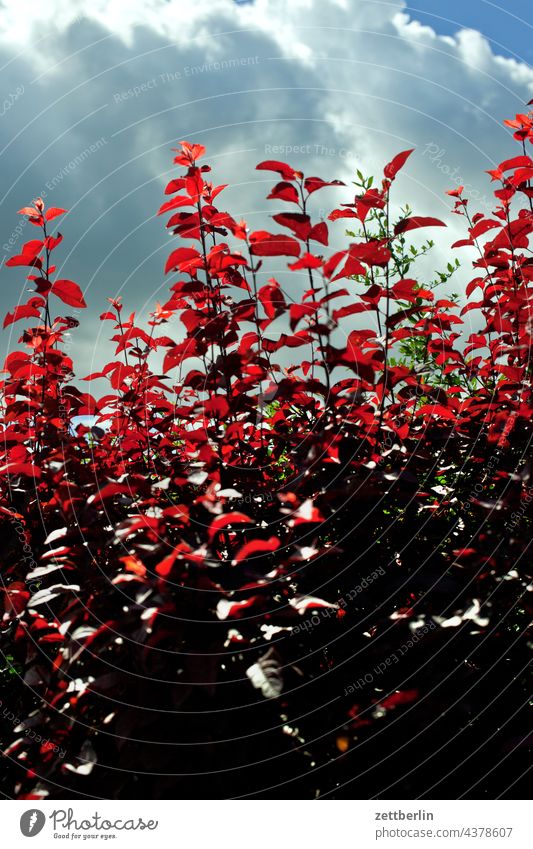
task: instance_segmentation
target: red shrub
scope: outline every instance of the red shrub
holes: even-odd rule
[[[401,152],[386,166],[380,187],[362,178],[352,198],[338,181],[306,176],[286,163],[267,161],[256,167],[280,175],[268,197],[276,202],[275,232],[252,231],[215,205],[225,185],[212,186],[202,144],[181,143],[174,161],[182,170],[168,185],[160,211],[177,240],[165,266],[171,280],[169,300],[156,306],[145,329],[114,298],[100,319],[113,325],[114,358],[85,381],[108,380],[109,392],[97,400],[73,381],[73,365],[65,344],[78,319],[54,316],[59,301],[77,311],[86,305],[78,284],[56,277],[51,255],[63,238],[51,235],[49,223],[63,212],[38,200],[21,211],[41,233],[5,264],[30,268],[31,296],[7,315],[5,324],[32,319],[4,366],[1,482],[5,548],[2,563],[2,642],[7,700],[17,722],[3,716],[7,795],[142,797],[272,795],[454,795],[483,781],[486,792],[500,791],[519,761],[525,687],[527,548],[531,495],[526,457],[531,415],[531,312],[533,266],[528,247],[533,225],[533,161],[524,153],[532,134],[530,117],[518,116],[513,126],[525,150],[489,173],[498,184],[493,216],[471,215],[461,189],[454,190],[455,212],[466,217],[468,238],[456,244],[477,249],[466,307],[435,288],[456,270],[453,263],[434,280],[419,286],[410,269],[432,243],[411,249],[405,234],[444,222],[406,212],[394,221],[390,202],[395,178],[412,151]],[[338,205],[324,222],[313,218],[313,195],[318,191],[337,193]],[[345,250],[329,251],[329,228],[356,227]],[[264,274],[269,258],[289,257],[283,282]],[[475,309],[477,330],[464,339],[461,315]],[[504,770],[487,777],[487,757],[496,764],[513,750]],[[469,763],[458,778],[455,737]],[[514,733],[506,728],[510,703],[516,712]],[[175,338],[175,316],[183,328]]]

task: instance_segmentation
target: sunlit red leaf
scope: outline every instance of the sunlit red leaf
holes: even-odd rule
[[[384,177],[390,180],[393,180],[399,171],[404,165],[411,154],[413,153],[414,149],[409,149],[396,155],[390,163],[384,168]]]
[[[209,539],[212,541],[215,536],[222,531],[234,529],[236,527],[253,523],[253,520],[248,516],[240,512],[235,511],[219,516],[211,522],[209,529]]]
[[[320,258],[309,253],[304,253],[295,263],[289,264],[289,268],[294,271],[298,270],[307,269],[314,269],[318,268],[322,265],[322,261]]]
[[[181,149],[178,154],[174,159],[174,163],[181,165],[188,166],[193,164],[204,155],[206,149],[203,145],[196,143],[190,143],[186,141],[180,141]]]
[[[186,206],[195,206],[190,196],[186,195],[182,195],[175,197],[171,200],[164,203],[160,208],[157,215],[161,215],[174,209]]]
[[[256,166],[256,170],[267,170],[276,172],[280,174],[284,181],[294,180],[296,173],[292,167],[282,162],[274,160],[267,160],[260,163]]]
[[[304,187],[308,192],[310,194],[318,190],[326,187],[335,186],[343,186],[346,184],[339,180],[335,180],[327,182],[319,177],[309,177],[304,180]]]
[[[55,207],[51,207],[46,210],[44,217],[47,222],[48,222],[61,215],[66,214],[67,210],[60,208]]]
[[[43,299],[39,297],[29,298],[29,301],[23,305],[17,305],[14,309],[12,313],[7,313],[5,317],[3,326],[4,328],[21,319],[31,317],[41,317],[41,310],[45,303]]]
[[[50,292],[60,298],[65,303],[76,308],[84,308],[87,306],[80,288],[75,282],[65,279],[61,279],[55,281],[52,285]]]
[[[275,536],[272,536],[267,539],[257,539],[249,542],[239,549],[234,559],[233,564],[236,565],[250,558],[266,553],[270,553],[278,549],[280,545],[279,539]]]
[[[319,222],[311,228],[309,233],[308,238],[326,246],[328,245],[328,241],[329,237],[328,228],[325,222]]]
[[[251,233],[249,238],[251,247],[251,253],[257,256],[299,256],[301,249],[300,244],[294,238],[281,234],[271,234],[265,231],[256,231]]]
[[[277,223],[290,229],[298,239],[304,240],[308,239],[311,231],[310,217],[308,215],[300,213],[282,213],[272,216]]]
[[[440,220],[435,218],[429,217],[412,216],[404,219],[397,224],[394,229],[395,235],[398,235],[413,230],[433,226],[446,226],[446,224]]]
[[[20,266],[33,266],[38,268],[42,268],[42,263],[38,256],[42,250],[44,242],[37,240],[32,240],[24,244],[21,254],[19,254],[7,260],[5,265],[9,267]]]
[[[345,209],[339,209],[333,210],[328,216],[328,220],[335,221],[342,218],[359,218],[358,213],[352,209],[347,208]]]
[[[193,248],[178,248],[170,254],[165,265],[165,273],[177,269],[181,271],[187,271],[202,267],[203,260],[198,251]]]
[[[267,197],[267,199],[271,199],[280,200],[288,202],[299,203],[299,197],[296,188],[291,183],[285,182],[281,182],[276,184]]]
[[[0,475],[20,475],[37,479],[41,478],[42,473],[39,467],[31,463],[15,462],[11,463],[8,463],[0,467]]]

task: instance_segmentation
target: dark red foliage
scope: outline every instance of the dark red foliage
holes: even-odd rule
[[[4,361],[0,514],[3,537],[1,607],[4,693],[16,724],[3,717],[5,795],[23,798],[90,796],[118,798],[382,796],[401,797],[501,794],[522,771],[526,751],[527,629],[531,614],[531,564],[527,556],[533,491],[527,454],[531,431],[532,165],[524,145],[533,139],[533,114],[508,122],[524,150],[489,173],[496,184],[493,215],[471,214],[461,188],[449,192],[469,234],[455,246],[472,250],[474,275],[461,310],[455,297],[413,277],[405,233],[444,222],[412,214],[393,221],[391,198],[395,178],[413,151],[400,152],[386,167],[380,188],[364,181],[353,198],[339,181],[307,176],[285,163],[267,160],[256,167],[282,177],[271,190],[276,231],[250,231],[215,204],[226,186],[209,183],[204,146],[182,141],[173,161],[182,169],[166,188],[168,199],[159,210],[176,240],[165,267],[171,292],[143,326],[113,298],[100,319],[110,323],[114,353],[100,371],[75,382],[66,336],[79,324],[74,316],[55,314],[66,305],[77,311],[87,306],[78,283],[57,277],[51,257],[62,241],[48,225],[66,210],[45,207],[40,198],[21,211],[41,232],[5,265],[28,268],[29,297],[7,315],[4,326],[25,320],[17,349]],[[341,205],[324,221],[314,219],[310,198],[319,189]],[[344,251],[329,251],[330,230],[357,227]],[[282,281],[263,275],[269,257],[286,257]],[[94,380],[110,384],[102,398],[90,391]],[[472,311],[472,331],[466,334],[464,316]]]

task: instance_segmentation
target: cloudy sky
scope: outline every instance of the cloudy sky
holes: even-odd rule
[[[88,370],[90,358],[102,362],[99,317],[108,295],[122,294],[127,305],[144,313],[167,292],[162,268],[170,245],[162,220],[155,216],[172,169],[171,148],[182,137],[205,144],[218,181],[233,184],[223,197],[234,216],[245,216],[254,229],[265,224],[265,216],[275,211],[264,198],[272,176],[253,170],[256,162],[273,156],[272,147],[301,151],[277,156],[309,173],[350,181],[355,168],[374,173],[400,149],[418,148],[398,183],[398,195],[420,214],[435,214],[451,223],[444,237],[439,233],[440,257],[447,258],[445,243],[455,240],[459,221],[448,215],[449,200],[443,193],[458,182],[467,185],[474,207],[488,211],[489,178],[482,172],[516,151],[502,120],[522,110],[533,94],[531,0],[422,0],[256,0],[247,3],[234,0],[49,0],[0,0],[0,61],[3,101],[0,105],[1,200],[0,219],[0,259],[2,263],[36,233],[30,225],[21,231],[16,210],[41,194],[48,204],[70,209],[61,227],[65,240],[60,249],[61,274],[79,282],[90,305],[77,338],[81,372]],[[0,305],[3,311],[21,298],[25,281],[20,270],[0,268]],[[341,198],[334,189],[321,193],[321,202],[332,206]],[[15,341],[4,331],[3,349]]]

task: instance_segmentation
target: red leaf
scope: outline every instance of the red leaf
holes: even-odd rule
[[[179,207],[188,206],[194,206],[192,199],[187,195],[179,195],[171,200],[164,203],[160,208],[157,215],[160,215]]]
[[[185,181],[185,187],[188,194],[195,203],[197,202],[198,198],[202,195],[204,187],[204,183],[199,170],[196,170],[192,175],[187,177]]]
[[[352,209],[336,209],[331,212],[328,216],[328,220],[334,221],[341,218],[359,218],[359,214]]]
[[[236,565],[258,553],[271,552],[279,548],[280,542],[278,538],[273,536],[266,540],[257,539],[245,544],[238,552],[232,564]]]
[[[350,254],[342,270],[332,278],[332,282],[347,277],[359,275],[366,275],[366,269],[357,258]]]
[[[294,180],[296,172],[292,167],[285,163],[273,160],[267,160],[260,163],[256,166],[256,170],[265,170],[277,172],[282,176],[283,180]]]
[[[334,180],[330,182],[326,182],[319,177],[310,177],[305,179],[304,183],[304,187],[308,192],[310,194],[316,191],[325,187],[332,186],[343,186],[346,184],[338,180]]]
[[[292,348],[299,347],[310,342],[310,337],[307,331],[299,331],[299,332],[290,336],[282,332],[276,341],[263,338],[263,344],[264,350],[270,353],[280,350],[287,347]]]
[[[394,284],[392,288],[392,293],[395,298],[412,302],[416,301],[417,298],[423,297],[427,299],[433,300],[433,294],[428,290],[418,288],[417,280],[411,279],[402,279]]]
[[[61,234],[58,233],[57,237],[49,236],[45,239],[44,246],[50,251],[54,250],[61,242],[63,238]]]
[[[515,174],[508,178],[510,183],[514,186],[518,186],[523,183],[531,180],[533,176],[533,167],[527,167],[529,168],[516,169]]]
[[[419,694],[418,689],[410,689],[412,690],[399,691],[385,698],[381,703],[381,707],[388,709],[394,708],[400,705],[408,704],[417,699]]]
[[[208,534],[210,542],[214,539],[215,535],[221,531],[232,528],[236,525],[249,524],[253,523],[253,520],[245,514],[238,512],[233,512],[216,517],[211,523]]]
[[[270,281],[268,285],[262,286],[258,293],[258,296],[268,318],[272,319],[286,311],[287,307],[282,290],[276,281]]]
[[[290,601],[290,605],[302,615],[311,609],[336,609],[338,605],[326,601],[317,597],[309,596],[298,596]]]
[[[320,222],[311,228],[308,238],[326,246],[328,245],[328,228],[325,222]]]
[[[174,159],[174,163],[186,166],[186,167],[194,164],[197,159],[201,158],[204,154],[206,149],[203,145],[195,143],[190,143],[186,141],[180,141],[181,151],[178,151],[178,155]]]
[[[482,235],[491,229],[496,227],[501,226],[501,222],[489,219],[483,219],[478,221],[470,231],[471,238],[475,239]]]
[[[251,253],[257,256],[299,256],[301,248],[299,243],[294,239],[283,234],[271,234],[265,231],[256,231],[250,235]]]
[[[274,186],[267,198],[268,199],[274,199],[297,203],[299,202],[299,197],[296,188],[288,182],[280,182]]]
[[[38,467],[29,463],[13,462],[15,463],[8,463],[0,468],[0,474],[5,475],[5,474],[22,475],[39,479],[41,476],[41,469]]]
[[[313,315],[317,312],[318,304],[301,304],[293,303],[290,307],[290,326],[292,331],[294,331],[296,326],[302,318]]]
[[[211,201],[215,199],[224,189],[228,187],[228,184],[221,184],[220,186],[214,187],[210,190],[210,195]]]
[[[4,365],[3,370],[10,373],[14,377],[20,369],[25,367],[30,361],[29,355],[20,351],[14,351],[7,356]]]
[[[223,396],[213,396],[204,402],[204,412],[207,417],[213,417],[223,422],[227,417],[229,413],[229,406],[226,400]]]
[[[388,180],[393,180],[398,172],[403,166],[411,154],[413,153],[414,149],[410,149],[397,154],[390,163],[388,163],[384,170],[384,175]]]
[[[464,186],[458,186],[457,188],[450,190],[447,191],[446,194],[452,197],[460,198],[464,189]]]
[[[67,212],[67,210],[61,208],[51,207],[45,212],[45,219],[47,222],[52,220],[57,217]]]
[[[349,255],[352,260],[360,260],[370,266],[374,265],[383,266],[387,265],[391,258],[391,254],[389,249],[386,245],[385,240],[375,240],[367,242],[361,243],[356,243],[350,246]],[[361,273],[359,272],[350,272],[353,273]]]
[[[500,171],[505,171],[518,168],[529,167],[533,167],[533,162],[529,156],[522,155],[503,161],[498,167]]]
[[[65,279],[56,280],[52,285],[50,292],[60,298],[65,303],[76,308],[85,308],[86,304],[81,289],[75,282]]]
[[[416,416],[425,416],[434,415],[442,419],[451,420],[456,420],[456,415],[453,411],[442,405],[436,404],[432,405],[428,404],[420,407],[416,412]]]
[[[394,233],[397,235],[412,230],[432,226],[446,226],[445,223],[438,219],[430,217],[425,217],[416,216],[404,219],[395,226]]]
[[[307,240],[311,231],[310,216],[302,213],[280,213],[273,216],[273,219],[279,224],[288,228],[301,240]]]
[[[185,187],[186,180],[182,177],[183,178],[172,179],[167,185],[165,190],[165,194],[172,194],[181,189]]]
[[[37,258],[43,247],[43,242],[39,240],[32,240],[24,244],[21,254],[15,256],[6,261],[5,265],[8,267],[19,266],[34,266],[38,268],[42,266],[41,260]]]
[[[469,282],[466,287],[466,296],[469,297],[474,290],[479,287],[483,289],[483,278],[475,278]]]
[[[24,305],[17,305],[12,313],[8,313],[5,318],[3,326],[4,328],[17,321],[24,318],[33,317],[39,318],[41,314],[38,308],[44,306],[45,301],[41,298],[37,296],[32,298]]]
[[[128,485],[115,482],[110,482],[97,491],[98,492],[87,499],[87,504],[96,505],[103,502],[116,495],[126,493],[131,494],[131,489]]]
[[[170,254],[165,266],[165,273],[166,273],[177,268],[181,271],[188,271],[192,269],[201,267],[203,264],[203,260],[198,251],[192,248],[178,248]]]
[[[35,282],[36,292],[41,295],[47,296],[51,289],[52,283],[44,277],[34,278]]]
[[[27,215],[31,223],[42,226],[42,217],[37,209],[30,207],[24,207],[18,210],[18,214]]]
[[[356,199],[356,203],[357,215],[362,222],[364,222],[370,209],[383,209],[385,205],[385,200],[384,193],[375,188],[372,188],[367,190],[363,196]]]
[[[302,257],[295,262],[296,263],[289,264],[288,268],[294,271],[305,269],[314,269],[319,267],[322,265],[322,261],[320,258],[313,255],[309,253],[305,253]]]
[[[339,264],[342,259],[347,255],[347,251],[339,251],[334,254],[325,262],[323,270],[325,276],[329,278],[333,273]]]
[[[241,618],[244,614],[247,608],[252,607],[258,603],[264,604],[264,600],[262,596],[256,595],[244,600],[238,601],[230,601],[222,598],[217,605],[216,611],[218,619],[223,620],[230,618]]]
[[[337,323],[340,319],[349,315],[357,314],[372,309],[372,307],[366,304],[362,303],[355,303],[341,308],[333,312],[333,318]]]

